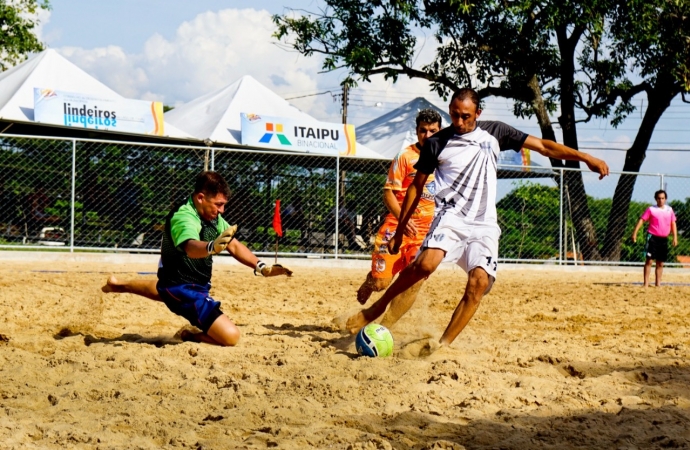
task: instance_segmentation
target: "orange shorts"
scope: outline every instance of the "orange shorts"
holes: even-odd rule
[[[417,235],[413,237],[404,236],[403,241],[398,254],[393,255],[388,252],[387,244],[394,234],[398,224],[398,220],[391,215],[387,215],[375,239],[375,247],[372,256],[371,274],[373,278],[391,278],[408,266],[415,258],[429,229],[432,217],[424,218],[414,218],[418,231]]]

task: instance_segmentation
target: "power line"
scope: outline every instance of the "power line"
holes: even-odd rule
[[[313,93],[317,90],[313,89],[308,89],[310,90],[305,90],[290,92],[280,94],[280,95],[287,96],[293,96],[302,95],[310,93]],[[332,87],[327,87],[321,89],[332,90],[330,91],[341,90],[340,86],[330,86]]]
[[[363,92],[354,92],[350,94],[354,96],[359,96],[367,98],[390,99],[410,99],[411,96],[420,97],[426,97],[434,92],[421,93],[417,92],[408,92],[400,91],[390,92],[382,90],[366,90],[358,89]],[[666,110],[664,114],[690,114],[690,109],[684,105],[670,105]],[[491,103],[513,103],[511,99],[492,97],[483,99],[484,102]],[[647,108],[645,106],[630,113],[631,115],[645,112]],[[408,102],[403,102],[387,101],[390,103],[403,104]],[[434,100],[441,98],[433,94]],[[382,92],[385,94],[375,94],[372,92]],[[677,109],[681,111],[674,111]]]
[[[335,97],[335,93],[334,95],[330,90],[328,91],[327,91],[311,94],[304,95],[293,97],[285,98],[285,100],[290,100],[308,97],[318,96],[319,95],[330,94],[334,97]]]
[[[359,98],[355,97],[350,100],[361,102],[383,99],[383,102],[392,105],[404,105],[410,101],[400,101],[390,100],[390,96],[364,95],[360,94]],[[664,112],[664,118],[668,115],[680,115],[685,117],[673,118],[670,120],[683,120],[690,117],[690,107],[682,111],[669,111],[670,108]],[[628,120],[633,115],[640,112],[640,110],[636,110],[628,115]],[[499,114],[512,116],[514,114],[508,113],[493,113],[495,114]],[[608,120],[605,118],[601,117],[597,117],[593,120]],[[578,120],[584,119],[586,117],[579,117]],[[410,98],[405,95],[400,98]],[[491,110],[485,108],[485,111],[491,111]]]

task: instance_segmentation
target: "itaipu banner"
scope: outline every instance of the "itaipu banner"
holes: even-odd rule
[[[349,124],[339,124],[309,121],[303,121],[287,118],[266,116],[254,114],[241,113],[241,134],[242,144],[250,146],[310,153],[316,153],[339,154],[343,156],[354,156],[356,152],[355,127]]]
[[[164,132],[163,107],[162,103],[127,99],[114,99],[102,98],[91,95],[38,88],[34,88],[34,121],[42,123],[99,130],[154,135],[162,136]]]

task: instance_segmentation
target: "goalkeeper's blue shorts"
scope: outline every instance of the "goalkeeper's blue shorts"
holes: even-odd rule
[[[157,286],[158,293],[170,311],[187,319],[190,324],[200,328],[205,334],[218,317],[223,314],[220,308],[220,303],[209,297],[210,283],[205,285],[193,284],[185,284],[173,286],[164,286],[159,282]]]

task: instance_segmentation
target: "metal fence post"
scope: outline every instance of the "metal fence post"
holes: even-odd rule
[[[658,189],[665,190],[664,183],[664,174],[659,174],[660,178],[660,188]]]
[[[340,218],[339,213],[340,179],[339,158],[339,153],[336,157],[336,176],[335,183],[336,181],[335,202],[335,245],[334,249],[335,259],[338,259],[339,241],[339,222]]]
[[[215,163],[215,149],[213,148],[211,148],[211,157],[210,166],[211,166],[210,170],[212,171],[216,170],[214,169]]]
[[[74,245],[75,223],[75,202],[76,180],[76,141],[74,138],[72,141],[72,166],[71,189],[71,213],[70,236],[70,253],[74,253]]]
[[[564,177],[563,168],[560,168],[560,175],[559,198],[559,265],[563,265],[563,230],[564,226],[563,207],[563,203]]]

